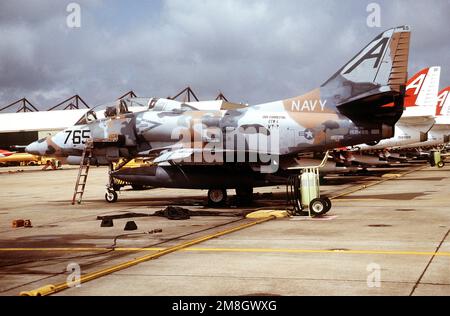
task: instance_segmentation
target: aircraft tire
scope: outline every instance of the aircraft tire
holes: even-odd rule
[[[117,202],[118,198],[118,196],[116,192],[112,190],[108,190],[105,194],[105,200],[109,203],[113,203]]]
[[[210,189],[208,192],[208,205],[212,207],[220,207],[225,205],[227,198],[227,190],[223,189]]]

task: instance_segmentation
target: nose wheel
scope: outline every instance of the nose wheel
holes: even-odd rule
[[[118,196],[117,192],[113,190],[110,189],[109,188],[105,194],[105,200],[109,203],[113,203],[117,202]]]
[[[106,187],[105,200],[109,203],[113,203],[117,202],[118,198],[117,190],[118,191],[120,191],[121,185],[115,183],[114,179],[111,174],[115,171],[119,170],[126,165],[129,161],[129,159],[124,159],[117,165],[115,169],[114,166],[111,162],[109,165],[108,176],[108,183]]]

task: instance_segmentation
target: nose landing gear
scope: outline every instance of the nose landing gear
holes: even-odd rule
[[[115,179],[111,176],[112,172],[120,170],[123,167],[131,160],[126,159],[121,162],[114,168],[114,166],[111,162],[109,165],[108,175],[109,179],[108,183],[106,187],[105,200],[109,203],[113,203],[117,202],[118,198],[117,190],[118,191],[119,191],[121,187],[120,185],[116,184],[116,183]]]
[[[105,200],[109,203],[113,203],[117,202],[118,198],[118,193],[117,195],[116,191],[115,191],[111,189],[107,189],[107,192],[105,194]]]

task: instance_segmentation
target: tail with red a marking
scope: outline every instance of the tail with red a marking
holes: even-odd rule
[[[421,116],[435,116],[437,101],[438,103],[438,95],[440,79],[441,67],[436,66],[423,69],[413,76],[407,83],[404,101],[405,110],[402,117]]]
[[[450,117],[450,86],[448,87],[447,87],[441,91],[440,91],[437,99],[436,114],[437,117]]]

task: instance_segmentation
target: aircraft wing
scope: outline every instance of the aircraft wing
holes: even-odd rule
[[[162,153],[153,160],[153,162],[158,164],[159,163],[171,161],[182,160],[190,157],[194,153],[194,149],[192,148],[182,148],[180,149],[163,151]]]
[[[169,148],[160,150],[159,155],[152,161],[157,164],[165,162],[187,162],[201,165],[202,164],[208,164],[208,162],[204,160],[205,157],[210,155],[213,159],[215,154],[220,154],[226,152],[226,150],[219,150],[214,153],[210,151],[200,148],[181,148]],[[201,161],[196,161],[192,155],[199,154]],[[151,153],[156,153],[153,150],[150,154],[151,157]],[[230,151],[231,152],[235,153],[234,151]]]
[[[117,101],[114,102],[103,104],[91,109],[60,110],[18,113],[4,113],[0,114],[0,133],[21,132],[60,131],[75,125],[80,121],[87,112],[94,111],[98,119],[104,118],[104,111],[107,107],[116,106]],[[127,109],[131,112],[138,112],[147,110],[151,98],[133,98],[128,100],[124,100],[127,105]]]
[[[436,119],[436,125],[434,126],[443,125],[450,125],[450,116],[437,116]]]
[[[0,158],[8,157],[14,154],[14,153],[9,151],[3,150],[0,149]]]
[[[398,122],[398,124],[403,125],[412,125],[433,124],[435,123],[435,117],[431,115],[427,116],[402,116]]]
[[[30,112],[22,113],[4,113],[0,114],[0,133],[20,132],[39,131],[59,131],[74,125],[89,109],[81,109],[79,110],[51,111]]]
[[[217,149],[213,152],[210,150],[203,148],[191,148],[181,147],[177,148],[169,147],[165,147],[167,148],[162,148],[139,153],[139,156],[154,157],[153,162],[157,164],[167,162],[187,162],[190,164],[204,165],[213,163],[214,164],[219,164],[223,162],[221,159],[223,154],[229,153],[233,155],[238,154],[236,155],[253,154],[256,158],[259,153],[252,151],[238,152],[233,150]],[[198,153],[198,157],[194,156]]]

